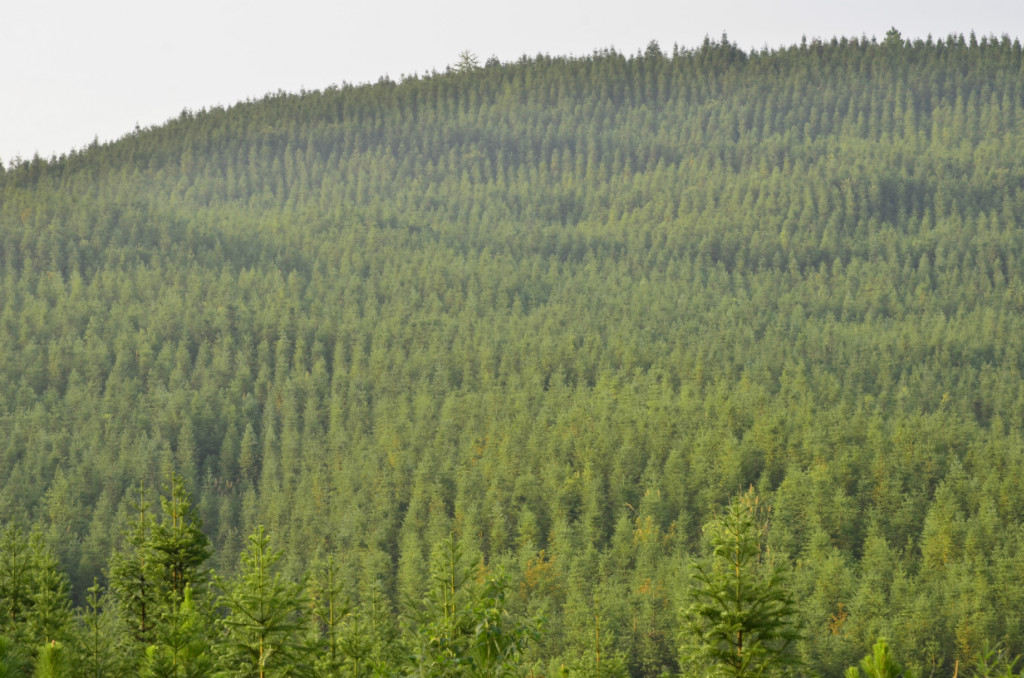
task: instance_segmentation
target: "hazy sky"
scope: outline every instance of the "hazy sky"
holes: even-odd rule
[[[718,0],[714,2],[631,0],[522,0],[516,4],[465,0],[415,1],[289,0],[177,0],[173,2],[141,2],[137,0],[0,0],[0,40],[6,63],[0,71],[0,159],[58,154],[86,145],[97,135],[101,141],[116,139],[136,126],[157,125],[186,109],[225,105],[279,90],[320,89],[335,83],[376,81],[380,77],[442,70],[464,50],[506,61],[538,53],[584,55],[603,47],[633,54],[654,39],[664,48],[697,46],[707,34],[716,39],[724,32],[742,48],[776,47],[799,42],[801,36],[827,38],[837,35],[882,37],[892,25],[911,38],[974,32],[1024,38],[1024,3],[1019,0],[863,0],[839,3],[832,0]]]

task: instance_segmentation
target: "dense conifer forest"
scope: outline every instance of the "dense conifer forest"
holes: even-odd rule
[[[200,111],[56,158],[12,162],[0,177],[0,675],[479,676],[844,675],[912,671],[921,676],[1010,675],[1024,642],[1024,59],[1017,39],[972,35],[909,41],[893,30],[882,39],[835,39],[747,53],[724,39],[681,48],[473,63],[426,75],[289,94]],[[759,626],[716,612],[716,591],[740,586],[772,614]]]

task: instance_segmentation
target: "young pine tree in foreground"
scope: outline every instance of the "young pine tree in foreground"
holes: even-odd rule
[[[794,625],[795,605],[782,580],[782,570],[767,559],[765,545],[767,524],[753,491],[733,501],[722,516],[704,529],[713,549],[710,561],[693,565],[692,584],[689,594],[691,603],[685,614],[684,641],[682,648],[682,664],[696,674],[710,676],[750,676],[777,675],[793,671],[799,664],[794,645],[800,636]]]
[[[459,544],[453,534],[435,547],[430,570],[430,587],[415,617],[410,643],[414,646],[414,676],[493,678],[520,675],[522,653],[536,626],[535,622],[521,619],[510,613],[505,599],[508,586],[504,577],[466,563]]]
[[[895,661],[885,640],[880,638],[874,645],[871,653],[863,658],[859,663],[859,667],[849,667],[844,674],[845,678],[901,678],[913,678],[913,674],[905,673],[902,667]]]
[[[306,601],[302,584],[288,581],[274,568],[282,553],[271,549],[265,530],[260,526],[249,538],[249,546],[241,558],[242,568],[236,579],[218,583],[224,593],[217,602],[228,611],[222,622],[227,639],[219,649],[220,675],[241,677],[300,676],[308,674],[306,658],[302,650],[303,612]]]

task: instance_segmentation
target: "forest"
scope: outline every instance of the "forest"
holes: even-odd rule
[[[1024,54],[1017,38],[973,35],[907,40],[895,28],[882,38],[838,38],[746,53],[723,36],[692,48],[650,46],[634,55],[604,49],[582,57],[526,56],[514,62],[464,60],[446,71],[291,93],[202,110],[62,155],[0,165],[0,676],[413,676],[650,677],[679,675],[1012,676],[1024,665],[1024,482]],[[748,628],[715,613],[715,588],[743,583],[771,612]]]

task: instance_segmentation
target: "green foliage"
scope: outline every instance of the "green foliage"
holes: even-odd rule
[[[185,589],[190,588],[195,592],[204,590],[208,575],[203,568],[210,555],[209,540],[202,530],[202,521],[191,501],[191,494],[185,489],[184,480],[180,475],[172,472],[161,500],[162,513],[160,522],[154,525],[149,546],[160,569],[164,596],[173,602],[180,602],[183,598]]]
[[[208,575],[204,566],[210,555],[208,537],[201,531],[202,523],[180,476],[172,472],[161,500],[162,513],[158,522],[150,516],[144,489],[140,486],[131,505],[134,517],[125,535],[123,548],[115,554],[110,570],[111,588],[125,623],[137,643],[138,661],[149,671],[161,675],[175,675],[179,671],[192,671],[193,664],[201,667],[210,660],[188,656],[196,651],[189,645],[188,634],[202,634],[206,628],[195,628],[200,621],[191,602],[183,608],[185,590],[204,596]],[[144,657],[140,654],[149,646]]]
[[[122,646],[118,647],[121,637],[114,617],[108,608],[109,599],[103,595],[103,589],[97,581],[88,590],[85,608],[79,611],[79,627],[75,639],[76,644],[74,665],[76,674],[85,678],[111,678],[122,675],[126,663]]]
[[[146,678],[199,678],[212,675],[213,663],[209,645],[214,633],[213,625],[208,617],[208,610],[198,610],[193,600],[191,585],[186,584],[180,602],[173,602],[170,610],[166,611],[157,628],[156,643],[148,647],[140,674]]]
[[[1010,658],[1000,646],[991,647],[987,645],[983,649],[980,658],[975,665],[973,674],[979,678],[1012,678],[1020,675],[1014,671],[1020,663],[1021,659],[1020,655]]]
[[[282,552],[271,550],[266,532],[261,525],[249,538],[249,546],[242,555],[239,575],[233,580],[217,583],[224,590],[217,604],[228,612],[221,621],[226,637],[218,649],[218,676],[257,676],[261,678],[273,676],[300,676],[306,673],[305,659],[301,652],[301,631],[303,627],[304,599],[302,584],[286,580],[275,568]]]
[[[69,639],[72,617],[69,585],[67,575],[60,571],[57,561],[42,542],[38,535],[34,535],[30,540],[34,568],[32,576],[32,589],[30,597],[31,608],[27,616],[27,631],[32,644],[54,646]],[[52,661],[60,663],[55,657]]]
[[[39,648],[33,678],[63,678],[71,674],[71,664],[67,648],[55,640]]]
[[[459,72],[470,72],[480,67],[478,56],[469,50],[464,50],[458,54],[458,60],[455,66],[455,70]]]
[[[315,566],[309,589],[312,602],[312,614],[315,637],[322,640],[315,649],[318,658],[316,664],[316,675],[335,675],[344,666],[346,654],[351,653],[353,663],[352,674],[361,675],[359,663],[365,659],[369,649],[353,616],[353,610],[344,589],[344,581],[333,557],[328,557],[326,561],[319,563]]]
[[[518,618],[509,611],[506,599],[508,584],[501,574],[488,573],[479,562],[475,566],[464,561],[460,544],[453,534],[435,546],[430,569],[430,584],[427,594],[418,610],[414,610],[413,644],[415,675],[442,677],[497,677],[525,675],[521,657],[527,641],[535,631],[535,622]]]
[[[37,531],[28,536],[15,523],[6,525],[0,537],[0,610],[4,611],[0,623],[0,634],[5,636],[32,657],[37,657],[41,648],[68,640],[71,632],[71,606],[67,576],[60,571],[56,560]]]
[[[159,571],[151,546],[153,522],[148,510],[150,505],[145,498],[144,489],[140,486],[132,506],[134,517],[130,526],[124,535],[124,546],[111,558],[110,577],[111,591],[118,601],[124,620],[136,641],[143,643],[152,642],[158,611],[158,601],[162,598],[158,588]]]
[[[369,586],[357,610],[346,618],[342,628],[340,648],[344,656],[343,667],[355,678],[366,676],[387,676],[395,672],[395,667],[402,665],[405,659],[404,652],[398,641],[396,622],[389,602],[381,589],[380,581],[373,581]]]
[[[767,511],[761,509],[757,495],[751,490],[728,505],[723,515],[705,529],[712,552],[710,563],[693,563],[692,584],[688,594],[692,602],[686,612],[683,649],[683,665],[707,675],[740,676],[771,675],[788,672],[799,663],[794,644],[801,637],[794,625],[796,606],[782,579],[782,569],[774,563],[766,549]]]
[[[3,614],[0,629],[5,632],[22,633],[26,617],[31,607],[31,599],[33,588],[33,567],[29,539],[15,523],[7,524],[0,538],[0,609]]]
[[[892,657],[888,645],[884,639],[879,639],[873,647],[872,652],[860,661],[859,668],[855,667],[848,668],[845,674],[845,678],[859,678],[864,675],[868,678],[898,678],[902,677],[911,678],[915,674],[906,672]]]
[[[22,676],[29,663],[29,659],[21,646],[17,643],[10,636],[0,634],[0,678],[13,678],[17,676]]]
[[[794,644],[812,674],[838,675],[880,636],[891,639],[908,669],[943,676],[981,661],[987,643],[1002,642],[1008,657],[1024,652],[1023,536],[1024,418],[1024,198],[1023,49],[1013,37],[956,35],[913,41],[894,29],[879,38],[842,38],[745,53],[726,39],[666,50],[654,43],[632,56],[605,49],[577,58],[538,56],[380,82],[285,95],[200,111],[62,157],[14,163],[0,177],[0,522],[24,525],[50,553],[80,607],[94,578],[110,575],[102,619],[123,675],[136,675],[191,583],[196,608],[210,608],[206,564],[234,582],[250,532],[264,524],[284,553],[278,565],[285,581],[299,581],[314,561],[332,554],[351,610],[338,623],[303,621],[299,642],[324,670],[386,674],[408,654],[393,617],[430,582],[430,548],[453,530],[466,550],[509,577],[502,604],[516,618],[549,620],[520,660],[538,673],[579,669],[607,674],[616,660],[632,677],[679,673],[677,592],[689,586],[682,563],[701,548],[701,530],[740,488],[752,485],[775,509],[767,543],[797,600],[804,638]],[[31,624],[32,603],[17,565],[5,574],[15,642],[30,662],[53,631]],[[132,489],[167,486],[163,504]]]

